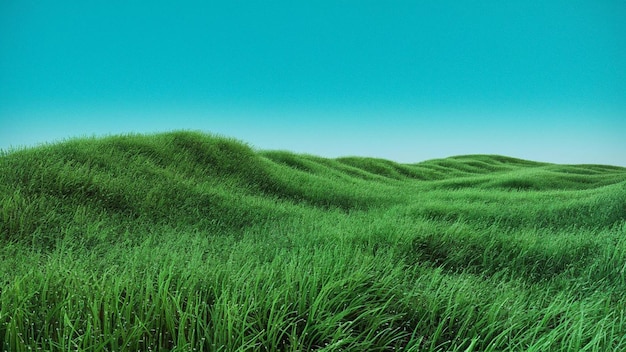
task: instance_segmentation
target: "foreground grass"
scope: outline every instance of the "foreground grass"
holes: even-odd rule
[[[188,132],[73,140],[59,144],[5,153],[0,160],[0,348],[9,351],[394,351],[593,351],[626,350],[626,169],[599,165],[569,166],[538,163],[498,156],[465,156],[406,165],[368,158],[327,159],[284,152],[256,152],[236,141]]]

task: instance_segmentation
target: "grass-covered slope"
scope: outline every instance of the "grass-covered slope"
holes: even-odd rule
[[[461,156],[408,165],[379,159],[354,157],[334,159],[276,151],[257,152],[237,141],[189,131],[162,134],[117,136],[95,139],[75,139],[57,144],[7,152],[0,156],[0,349],[11,351],[299,351],[304,350],[345,351],[593,351],[626,350],[626,168],[597,165],[552,165],[493,155]]]

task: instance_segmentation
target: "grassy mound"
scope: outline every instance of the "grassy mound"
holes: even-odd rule
[[[255,151],[240,141],[194,132],[74,139],[62,143],[6,152],[0,156],[0,348],[11,351],[45,350],[50,351],[302,351],[508,351],[597,351],[626,349],[626,278],[626,168],[597,165],[553,165],[494,155],[467,155],[407,165],[380,159],[351,157],[330,159],[281,151]]]

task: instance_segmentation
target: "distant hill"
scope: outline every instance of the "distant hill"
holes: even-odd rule
[[[183,131],[150,135],[125,135],[102,138],[83,138],[7,153],[0,158],[0,194],[5,201],[2,229],[6,238],[17,239],[29,233],[71,222],[75,209],[81,209],[89,214],[102,212],[127,219],[139,219],[148,223],[176,222],[195,224],[200,228],[222,227],[242,228],[260,218],[279,217],[281,211],[266,203],[252,211],[248,208],[259,199],[347,210],[386,206],[410,202],[405,194],[397,193],[408,185],[417,190],[455,189],[548,191],[592,189],[622,183],[626,178],[626,168],[597,165],[559,165],[535,162],[496,155],[471,155],[432,160],[415,164],[401,164],[381,159],[357,157],[330,159],[281,151],[256,151],[241,141],[195,132]],[[35,217],[36,221],[26,221],[25,217]],[[31,224],[24,228],[22,221]]]
[[[0,159],[0,194],[5,201],[3,231],[12,240],[32,231],[41,231],[55,224],[71,222],[75,208],[79,207],[87,213],[105,212],[115,217],[155,222],[195,223],[199,226],[240,228],[260,218],[280,216],[273,206],[254,206],[255,200],[261,198],[290,203],[301,203],[319,207],[349,210],[384,206],[407,201],[399,190],[408,185],[414,188],[429,189],[564,190],[597,188],[623,182],[626,178],[626,168],[598,165],[559,165],[535,162],[496,155],[470,155],[432,160],[415,164],[401,164],[382,159],[355,157],[328,159],[310,155],[299,155],[284,151],[255,151],[241,141],[195,132],[183,131],[150,135],[125,135],[102,138],[77,138],[60,143],[6,153]],[[26,216],[39,219],[26,228],[18,225]]]

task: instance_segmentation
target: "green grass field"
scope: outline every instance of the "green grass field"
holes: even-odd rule
[[[493,155],[461,156],[408,165],[372,158],[324,158],[281,151],[256,151],[236,140],[192,132],[74,139],[51,145],[5,152],[0,157],[0,348],[4,351],[565,351],[626,351],[626,168],[597,165],[553,165]]]

